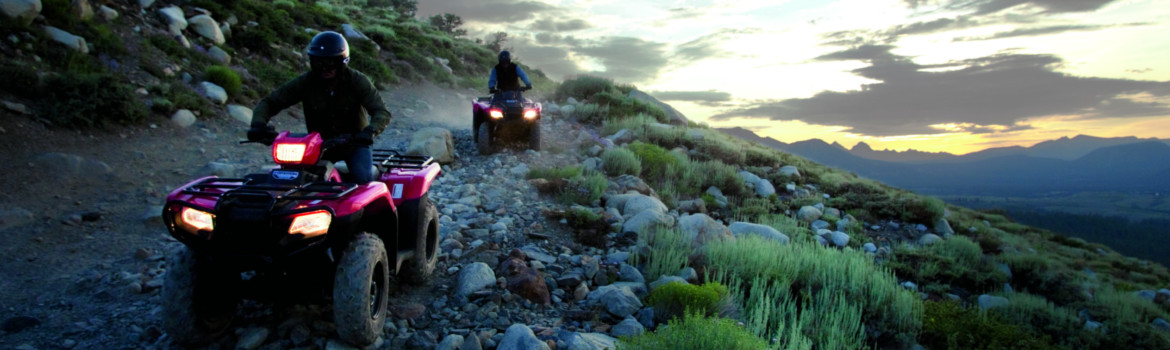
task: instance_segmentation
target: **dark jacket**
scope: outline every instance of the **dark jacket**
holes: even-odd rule
[[[368,127],[375,137],[381,133],[389,123],[391,116],[373,83],[364,74],[352,69],[339,70],[339,81],[333,93],[329,92],[324,81],[312,73],[306,73],[291,80],[260,101],[253,112],[252,124],[267,123],[273,115],[297,103],[302,103],[307,131],[318,132],[326,139],[346,134],[357,133]]]

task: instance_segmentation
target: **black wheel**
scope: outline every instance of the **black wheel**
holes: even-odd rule
[[[168,266],[161,293],[162,301],[163,327],[176,344],[187,346],[195,346],[207,344],[224,334],[237,312],[238,299],[230,292],[233,288],[226,283],[229,277],[225,274],[217,275],[215,270],[184,245],[171,252],[167,258]]]
[[[476,140],[478,152],[482,155],[488,155],[493,153],[491,142],[490,127],[490,123],[484,122],[479,125],[477,132],[477,140]]]
[[[337,267],[333,289],[333,312],[338,334],[342,340],[353,345],[362,346],[373,344],[381,334],[387,314],[389,283],[389,260],[383,241],[376,236],[368,233],[361,233],[351,241],[341,257]]]
[[[430,201],[428,196],[424,195],[418,200],[417,209],[412,212],[406,212],[407,215],[416,215],[412,225],[411,219],[404,220],[405,225],[401,228],[402,232],[414,233],[415,239],[415,253],[413,258],[404,262],[398,277],[407,283],[415,285],[422,285],[428,282],[431,278],[437,265],[437,259],[439,251],[439,233],[438,214],[435,205]]]
[[[540,121],[536,120],[530,125],[529,146],[530,149],[537,151],[541,150],[541,136]]]

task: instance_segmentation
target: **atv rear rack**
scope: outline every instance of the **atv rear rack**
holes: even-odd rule
[[[261,192],[282,191],[272,198],[277,199],[302,200],[314,200],[335,199],[343,197],[357,188],[358,184],[323,182],[315,182],[302,185],[263,183],[265,184],[253,184],[250,179],[240,178],[208,178],[185,188],[180,192],[188,194],[220,197],[229,192],[235,191],[254,192]]]
[[[433,157],[425,156],[413,156],[403,155],[394,150],[384,149],[373,149],[373,162],[384,167],[389,168],[422,169],[428,166],[434,162]]]

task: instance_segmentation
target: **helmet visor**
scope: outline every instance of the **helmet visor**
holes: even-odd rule
[[[344,66],[349,62],[349,58],[336,56],[332,57],[328,57],[310,56],[310,66],[313,71],[321,72],[325,72],[338,69]]]

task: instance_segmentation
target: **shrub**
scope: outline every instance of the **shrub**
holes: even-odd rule
[[[703,191],[712,186],[719,188],[726,196],[737,196],[745,193],[745,183],[742,177],[738,175],[737,167],[718,161],[705,161],[703,162],[694,163],[696,174],[701,174],[703,178],[698,187]]]
[[[713,133],[711,133],[699,141],[697,146],[700,154],[705,155],[707,159],[720,161],[730,165],[743,166],[746,162],[746,157],[742,146],[733,140],[728,139],[728,136],[721,135],[717,136]]]
[[[596,104],[586,103],[576,105],[576,106],[570,116],[581,123],[588,124],[599,124],[609,116],[609,106],[600,106]]]
[[[56,126],[70,128],[106,127],[115,124],[127,125],[140,122],[148,115],[144,105],[134,97],[133,89],[111,74],[85,74],[67,73],[49,76],[46,83],[50,90],[39,105],[38,115]]]
[[[239,75],[235,71],[228,67],[219,65],[208,66],[204,73],[204,80],[211,82],[224,88],[227,93],[231,96],[238,96],[241,92],[241,80]]]
[[[744,198],[741,204],[737,206],[734,206],[733,213],[735,217],[743,219],[760,217],[758,216],[769,214],[776,210],[776,206],[772,200],[768,198],[761,198],[752,197],[748,198]]]
[[[975,242],[964,236],[955,236],[928,246],[919,248],[907,245],[896,246],[894,257],[889,264],[899,276],[922,283],[930,283],[954,286],[973,291],[987,291],[1000,289],[1008,280],[1006,275],[996,267],[992,260],[985,259],[981,247]],[[948,289],[936,292],[949,292]]]
[[[644,114],[653,118],[658,122],[665,123],[670,121],[663,109],[655,105],[652,105],[624,95],[617,91],[610,90],[597,93],[594,97],[598,104],[609,106],[612,115],[619,118],[623,118],[632,117],[639,114]]]
[[[708,318],[697,315],[687,315],[669,323],[657,332],[647,333],[629,338],[617,343],[617,350],[699,350],[716,349],[739,350],[754,350],[768,348],[767,342],[753,335],[735,321],[730,319],[718,318]],[[803,349],[811,349],[811,345]]]
[[[644,178],[653,181],[662,180],[668,168],[672,168],[676,169],[680,166],[681,162],[678,158],[667,150],[657,145],[644,143],[637,141],[627,146],[637,157],[640,161],[642,166],[642,174]]]
[[[919,342],[930,349],[946,349],[950,350],[967,349],[1056,349],[1052,345],[1031,335],[1022,328],[1008,324],[994,314],[982,314],[978,311],[963,307],[955,302],[925,302],[922,333]]]
[[[625,174],[637,176],[641,174],[642,168],[641,163],[637,156],[631,150],[624,148],[612,148],[607,150],[601,155],[604,165],[604,169],[609,176],[616,176]]]
[[[564,215],[569,225],[575,229],[575,234],[578,242],[591,246],[601,248],[605,248],[607,243],[606,234],[610,231],[609,226],[601,214],[596,213],[592,210],[587,208],[575,206],[566,211]]]
[[[691,246],[686,236],[677,229],[671,229],[659,227],[654,227],[638,233],[639,245],[649,247],[649,255],[643,256],[636,251],[632,260],[638,265],[645,264],[645,276],[647,280],[654,281],[664,275],[670,275],[689,265],[688,260],[691,253]]]
[[[379,54],[377,48],[373,42],[364,40],[355,40],[350,46],[354,52],[350,63],[353,68],[365,74],[376,83],[397,83],[399,80],[394,74],[379,58]]]
[[[555,94],[555,98],[560,101],[567,100],[570,96],[579,100],[586,100],[591,98],[595,95],[604,92],[616,90],[613,81],[609,79],[593,76],[584,75],[569,79],[561,83],[558,87]]]
[[[0,75],[5,78],[0,80],[0,90],[23,96],[35,96],[35,89],[31,88],[37,86],[40,79],[38,74],[35,68],[25,66],[10,62],[0,63]]]
[[[683,282],[676,281],[658,287],[650,293],[647,300],[648,304],[653,306],[656,312],[661,312],[662,319],[672,319],[693,313],[704,316],[716,316],[725,311],[729,305],[727,287],[715,282],[706,283],[700,286],[693,285]]]
[[[583,171],[582,166],[566,166],[568,167],[548,168],[539,168],[531,169],[526,175],[526,179],[544,179],[548,180],[574,178],[581,175]]]
[[[603,175],[597,172],[587,171],[583,176],[579,176],[568,180],[566,185],[558,195],[558,199],[565,204],[574,204],[589,205],[601,198],[604,191],[608,186],[608,179]]]

